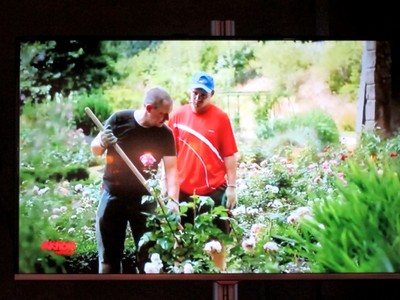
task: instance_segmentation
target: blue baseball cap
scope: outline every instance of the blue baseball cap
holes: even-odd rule
[[[190,87],[191,90],[198,88],[202,89],[208,93],[211,93],[214,89],[214,80],[212,76],[205,72],[198,72],[194,74],[194,75],[191,82]]]

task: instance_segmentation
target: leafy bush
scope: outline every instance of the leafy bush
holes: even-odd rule
[[[359,89],[361,70],[361,60],[363,43],[359,41],[350,41],[346,43],[343,43],[335,41],[327,41],[324,50],[320,63],[323,68],[329,73],[328,85],[333,93],[349,95],[355,101],[358,95]]]
[[[63,179],[75,180],[88,178],[88,174],[87,170],[88,166],[95,163],[89,147],[81,130],[76,130],[73,118],[74,107],[71,101],[59,95],[55,101],[46,101],[40,104],[34,104],[28,103],[23,107],[23,111],[20,120],[20,180],[27,180],[31,178],[42,184],[51,179],[59,181]]]
[[[174,215],[166,215],[158,206],[158,211],[154,214],[148,214],[148,224],[149,231],[141,239],[140,245],[153,241],[157,244],[149,250],[152,253],[157,253],[165,264],[165,272],[174,273],[182,273],[185,264],[191,264],[195,273],[213,273],[220,271],[213,264],[210,256],[206,254],[205,246],[210,240],[210,236],[218,237],[219,242],[226,245],[231,239],[228,235],[224,234],[214,223],[215,218],[220,217],[228,219],[226,210],[222,206],[215,207],[212,199],[208,197],[196,197],[193,203],[180,203],[180,213],[184,215],[189,208],[197,208],[206,205],[211,207],[210,213],[199,214],[196,216],[194,224],[185,224],[184,230],[178,231],[177,220]]]
[[[294,129],[300,127],[307,127],[311,128],[315,130],[320,141],[323,147],[329,144],[337,144],[339,141],[339,132],[335,122],[329,114],[320,110],[313,110],[306,113],[295,115],[291,117],[283,119],[279,119],[275,120],[271,126],[273,130],[274,135],[285,132],[290,129]]]
[[[255,70],[249,68],[251,61],[255,58],[253,48],[248,45],[244,45],[239,48],[229,51],[225,54],[220,54],[216,63],[214,67],[215,72],[218,73],[218,71],[225,69],[234,69],[234,80],[233,84],[243,83],[255,75]]]
[[[102,42],[94,39],[76,40],[59,39],[59,40],[42,41],[28,40],[21,44],[20,82],[21,100],[23,102],[27,101],[38,102],[54,98],[56,94],[68,95],[72,92],[79,91],[90,91],[110,82],[112,83],[120,78],[120,74],[115,70],[115,61],[118,57],[118,53],[113,49],[102,47]]]
[[[253,95],[252,100],[255,105],[255,119],[257,122],[256,132],[257,136],[263,138],[267,138],[273,135],[272,129],[270,125],[270,121],[269,119],[270,113],[274,105],[278,103],[281,97],[288,96],[285,92],[281,90],[274,90],[276,91],[266,94],[257,94]]]
[[[288,129],[282,133],[276,134],[272,137],[268,139],[264,142],[265,144],[264,151],[270,154],[274,154],[286,157],[291,157],[294,155],[298,155],[301,153],[295,154],[296,150],[301,151],[307,148],[310,150],[321,151],[323,147],[321,142],[315,129],[310,127],[297,126],[299,127]]]
[[[112,109],[106,96],[100,91],[97,91],[90,94],[85,93],[80,95],[75,98],[74,119],[77,130],[78,128],[82,129],[85,135],[95,135],[99,130],[97,127],[85,111],[85,107],[89,107],[101,122],[105,123],[103,122],[112,114]]]
[[[23,185],[20,189],[19,222],[19,272],[24,273],[56,273],[61,268],[65,257],[58,256],[51,252],[45,252],[41,250],[41,246],[44,241],[53,239],[54,240],[59,239],[57,232],[48,219],[43,217],[43,207],[44,205],[41,198],[36,191],[40,189],[26,189]],[[31,221],[35,219],[35,223]],[[53,263],[49,263],[50,259]]]

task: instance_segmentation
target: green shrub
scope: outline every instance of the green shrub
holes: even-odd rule
[[[289,157],[293,156],[293,152],[298,150],[307,148],[314,149],[321,152],[322,148],[321,142],[314,128],[300,126],[296,128],[290,128],[283,132],[274,136],[266,141],[265,151],[271,154],[277,154],[282,156]]]
[[[91,153],[90,148],[81,130],[76,130],[72,118],[74,106],[68,99],[61,97],[52,101],[48,101],[38,104],[32,104],[24,105],[20,119],[20,178],[21,182],[31,178],[37,182],[42,184],[51,179],[58,181],[63,179],[74,180],[88,179],[88,174],[87,170],[89,166],[96,163],[94,156]]]
[[[291,130],[301,127],[307,127],[315,130],[322,147],[328,144],[337,144],[339,141],[339,132],[336,124],[332,117],[327,113],[320,110],[312,110],[312,111],[292,116],[292,117],[277,120],[273,122],[272,127],[275,136],[276,135],[280,134],[290,129]]]
[[[112,109],[107,98],[106,98],[104,94],[98,91],[90,94],[80,94],[75,100],[76,102],[74,112],[74,120],[77,128],[81,128],[85,135],[95,135],[98,131],[98,129],[94,123],[86,113],[84,108],[89,107],[101,122],[103,122],[112,114]]]
[[[330,74],[327,82],[330,88],[333,93],[350,95],[353,100],[356,101],[359,90],[361,67],[361,63],[363,47],[363,41],[349,41],[345,43],[334,41],[325,42],[326,45],[324,49],[321,61],[321,66]]]
[[[218,272],[211,260],[210,256],[205,255],[204,247],[211,237],[218,237],[219,241],[225,245],[232,242],[232,237],[222,232],[214,223],[215,218],[220,217],[224,219],[228,219],[226,209],[222,206],[215,207],[212,199],[208,197],[196,196],[193,203],[180,202],[180,213],[185,214],[189,208],[196,207],[196,210],[205,205],[211,208],[210,212],[199,214],[195,217],[194,224],[185,223],[184,230],[177,231],[177,221],[175,216],[166,214],[158,207],[155,213],[148,214],[147,221],[148,232],[143,235],[140,241],[139,247],[153,240],[156,244],[150,249],[150,253],[158,253],[167,266],[165,266],[165,272],[172,273],[179,273],[183,271],[183,267],[187,263],[192,265],[195,273],[207,273]],[[148,201],[156,201],[149,198]],[[179,247],[175,246],[179,243]]]

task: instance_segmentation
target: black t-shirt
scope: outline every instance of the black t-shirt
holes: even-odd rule
[[[114,134],[118,139],[118,144],[145,179],[149,179],[149,173],[144,171],[146,168],[140,160],[140,156],[146,153],[150,153],[157,161],[152,165],[156,167],[164,156],[176,156],[174,140],[172,131],[165,124],[160,127],[153,127],[145,128],[139,125],[134,117],[134,110],[121,110],[111,115],[105,125],[110,125]],[[147,194],[146,189],[126,163],[113,147],[108,147],[106,157],[106,165],[103,180],[105,188],[112,194],[119,195],[126,195],[130,193],[140,193]]]

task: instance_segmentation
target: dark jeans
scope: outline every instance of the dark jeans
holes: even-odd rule
[[[200,196],[209,196],[214,202],[214,207],[218,206],[225,205],[225,200],[226,196],[225,193],[227,187],[225,183],[209,194]],[[190,209],[186,212],[186,216],[181,216],[181,223],[184,227],[185,222],[186,223],[194,224],[194,220],[197,215],[203,213],[209,212],[212,207],[204,205],[199,209]],[[230,226],[229,221],[225,220],[220,220],[222,219],[218,218],[214,220],[214,224],[222,231],[227,234],[231,233],[230,232]],[[186,201],[184,202],[193,202],[192,196],[180,190],[179,199],[180,202]]]
[[[108,191],[104,190],[99,204],[96,216],[96,232],[99,260],[99,273],[122,273],[121,263],[126,235],[127,224],[129,223],[136,248],[136,266],[140,273],[144,273],[144,264],[149,261],[148,250],[153,244],[150,243],[144,244],[138,252],[138,243],[140,239],[147,230],[146,225],[146,216],[141,212],[153,212],[157,203],[149,203],[141,204],[143,193],[133,194],[123,197],[111,195]]]

